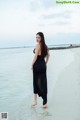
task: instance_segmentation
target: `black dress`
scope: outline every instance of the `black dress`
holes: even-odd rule
[[[38,55],[37,59],[33,66],[33,91],[36,95],[37,93],[39,97],[42,97],[43,101],[43,105],[47,103],[47,91],[48,93],[47,88],[47,77],[46,72],[47,68],[46,67],[46,63],[44,57],[43,57],[40,55]],[[35,49],[33,51],[35,54]]]

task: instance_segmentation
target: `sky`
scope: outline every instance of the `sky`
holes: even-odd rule
[[[50,45],[54,44],[67,43],[71,41],[74,43],[76,42],[80,43],[80,5],[78,4],[66,4],[60,5],[62,4],[56,4],[56,0],[16,0],[0,0],[0,47],[13,46],[21,46],[25,45],[26,46],[31,45],[35,45],[36,41],[36,33],[39,32],[43,32],[44,34],[46,43]]]

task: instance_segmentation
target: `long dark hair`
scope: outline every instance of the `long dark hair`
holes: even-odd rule
[[[41,38],[41,43],[40,41],[41,45],[41,56],[46,57],[46,56],[48,53],[48,47],[45,42],[44,34],[41,32],[39,32],[35,35],[39,35]]]

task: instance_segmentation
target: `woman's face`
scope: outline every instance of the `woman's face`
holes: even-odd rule
[[[37,33],[36,38],[36,40],[39,44],[41,42],[41,38]]]

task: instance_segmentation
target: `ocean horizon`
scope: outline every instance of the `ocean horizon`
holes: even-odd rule
[[[71,44],[67,43],[69,44],[59,44],[49,45],[46,46],[50,47],[64,47],[72,45],[75,46],[76,45],[80,45],[80,43],[69,43]],[[23,48],[34,48],[35,46],[36,45],[30,46],[25,46],[27,45],[23,46],[14,46],[2,47],[0,49],[10,49]]]

